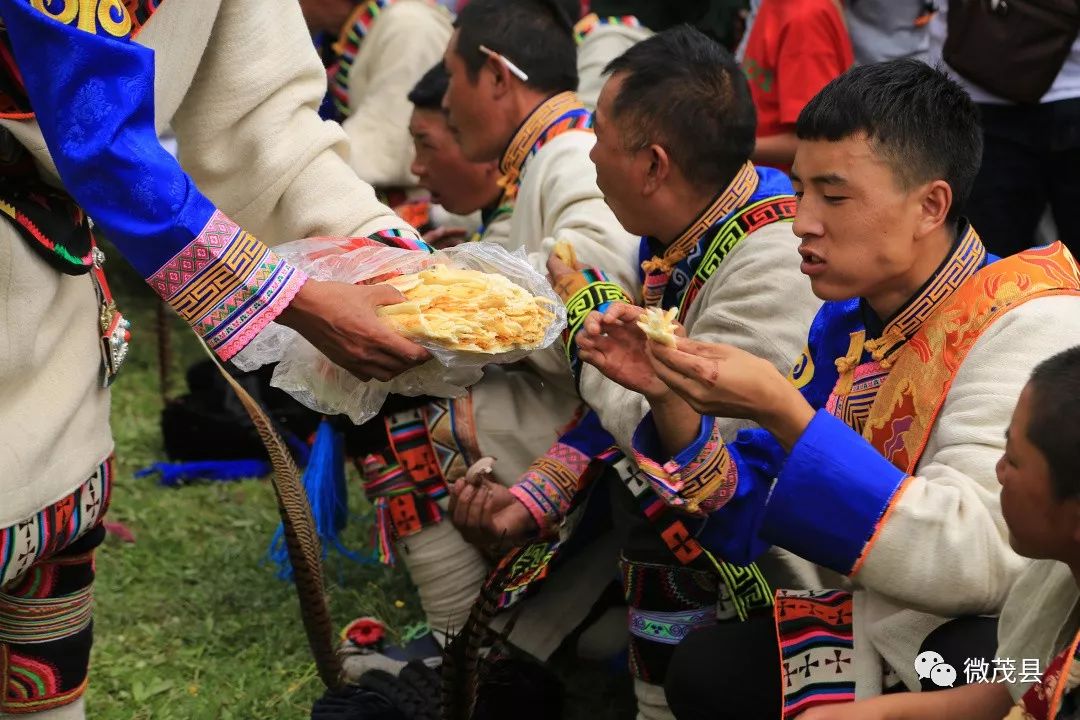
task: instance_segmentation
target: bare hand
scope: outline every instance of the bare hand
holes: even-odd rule
[[[637,325],[637,321],[645,312],[643,308],[621,303],[613,303],[604,313],[594,312],[587,316],[582,330],[577,337],[579,356],[581,360],[594,366],[608,378],[628,389],[640,393],[650,399],[656,399],[670,394],[671,390],[657,375],[646,353],[646,337]]]
[[[407,370],[429,360],[431,356],[425,349],[396,333],[376,316],[376,307],[402,302],[405,298],[397,290],[387,285],[358,285],[309,279],[277,319],[281,323],[297,331],[332,361],[363,381],[373,379],[387,381]]]
[[[495,545],[505,547],[520,544],[536,531],[536,524],[528,510],[502,485],[487,480],[476,486],[463,479],[454,483],[450,489],[450,510],[452,522],[469,542],[481,547]]]
[[[708,343],[679,338],[675,349],[655,343],[647,344],[647,352],[656,375],[695,410],[704,415],[750,419],[772,432],[783,446],[790,449],[812,419],[815,412],[797,390],[769,362],[730,345]]]
[[[548,278],[552,286],[565,303],[586,282],[580,271],[586,266],[578,262],[575,266],[570,266],[555,254],[550,252],[546,265],[548,272]]]
[[[464,227],[438,227],[423,234],[423,240],[430,246],[437,249],[444,249],[457,246],[468,239],[469,233]]]

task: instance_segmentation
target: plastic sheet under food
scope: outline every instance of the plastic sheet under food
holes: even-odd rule
[[[389,247],[356,247],[344,238],[310,238],[275,247],[275,252],[317,280],[363,283],[386,277],[415,273],[438,264],[502,275],[534,295],[551,300],[552,320],[538,346],[495,354],[453,350],[420,337],[413,340],[430,351],[434,359],[387,382],[375,380],[363,382],[324,356],[295,331],[272,322],[233,361],[241,370],[251,370],[269,363],[278,363],[271,382],[309,408],[327,414],[344,414],[357,424],[368,421],[378,413],[389,394],[458,397],[481,378],[484,365],[514,363],[534,351],[550,346],[566,326],[566,310],[544,276],[533,268],[522,251],[512,253],[493,243],[473,242],[433,253]]]

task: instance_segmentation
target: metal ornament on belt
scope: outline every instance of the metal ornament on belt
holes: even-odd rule
[[[130,330],[131,324],[119,311],[106,283],[102,267],[105,260],[104,254],[96,245],[93,249],[93,275],[101,309],[99,319],[100,323],[103,366],[103,387],[109,387],[115,379],[128,354],[131,335]]]

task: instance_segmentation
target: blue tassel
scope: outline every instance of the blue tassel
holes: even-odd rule
[[[268,462],[261,460],[221,460],[217,461],[202,461],[179,463],[158,462],[137,471],[134,477],[139,478],[154,474],[159,474],[159,484],[168,487],[178,487],[188,482],[201,479],[223,482],[234,481],[249,478],[260,478],[270,474],[272,468]]]
[[[340,533],[346,527],[348,519],[347,492],[344,451],[344,437],[335,431],[329,421],[324,419],[318,427],[303,477],[303,484],[310,504],[324,559],[331,547],[344,556],[358,563],[366,563],[372,561],[346,549],[340,540]],[[284,527],[280,523],[271,541],[268,556],[278,567],[278,576],[285,580],[292,580],[292,571],[284,542]]]

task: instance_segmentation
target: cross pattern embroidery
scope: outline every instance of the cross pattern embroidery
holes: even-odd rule
[[[842,657],[842,651],[839,649],[833,649],[835,659],[825,659],[824,662],[826,671],[830,665],[836,665],[835,675],[843,674],[843,664],[851,665],[852,660],[847,657]]]
[[[809,678],[813,669],[820,667],[820,661],[810,661],[811,656],[808,652],[804,657],[804,662],[802,666],[795,669],[795,672],[802,672],[804,678]]]
[[[699,544],[691,538],[684,524],[680,521],[676,521],[661,533],[662,538],[679,561],[684,564],[688,564],[698,557],[702,551]]]

